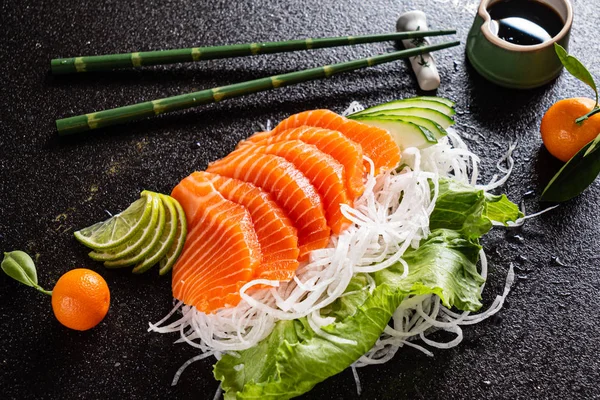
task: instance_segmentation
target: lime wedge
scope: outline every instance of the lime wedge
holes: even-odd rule
[[[156,223],[153,227],[149,228],[150,233],[137,249],[132,253],[125,257],[120,257],[115,260],[104,261],[104,266],[108,268],[119,268],[134,265],[142,260],[155,249],[164,231],[166,219],[166,212],[162,201],[157,193],[151,193],[151,194],[155,199],[155,206],[158,211],[158,215]]]
[[[138,274],[144,273],[164,257],[172,246],[176,238],[178,227],[178,214],[174,202],[176,201],[169,196],[158,194],[161,199],[166,211],[166,215],[165,226],[161,237],[153,250],[141,261],[133,268],[132,272]]]
[[[172,201],[176,209],[178,222],[177,223],[177,230],[175,239],[164,258],[161,259],[159,265],[159,274],[164,275],[169,272],[180,255],[185,243],[187,232],[187,225],[185,213],[178,201],[171,197],[169,197]]]
[[[145,195],[133,203],[124,211],[106,220],[82,229],[74,233],[76,239],[84,245],[95,250],[103,250],[116,247],[133,237],[141,228],[147,224],[151,216],[152,210],[152,197]]]
[[[159,208],[162,204],[159,198],[150,192],[143,191],[143,196],[151,199],[151,212],[150,217],[146,224],[139,230],[126,242],[116,247],[107,249],[103,251],[93,251],[87,254],[95,261],[113,261],[122,259],[138,252],[144,244],[148,238],[153,236],[154,232],[159,220]]]

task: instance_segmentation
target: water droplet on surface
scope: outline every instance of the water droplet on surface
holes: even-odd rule
[[[122,364],[120,362],[116,362],[114,366],[117,367],[118,367]]]
[[[559,266],[564,267],[568,267],[568,265],[564,263],[560,260],[558,256],[556,256],[552,258],[552,261]]]
[[[519,235],[513,235],[512,238],[519,243],[524,243],[524,241],[525,241],[523,237]]]
[[[516,272],[526,272],[527,270],[519,266],[515,265],[513,267]]]
[[[529,190],[522,195],[524,197],[522,198],[531,197],[535,195],[535,191],[532,189]]]

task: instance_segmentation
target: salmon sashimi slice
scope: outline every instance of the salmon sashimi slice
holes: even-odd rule
[[[343,165],[347,191],[351,199],[354,199],[362,194],[364,190],[364,175],[365,171],[363,163],[363,154],[361,146],[356,143],[345,136],[340,132],[327,129],[304,126],[285,130],[277,134],[272,134],[269,132],[260,132],[239,143],[238,148],[242,148],[247,145],[265,145],[293,140],[298,140],[316,147],[322,152],[329,155]]]
[[[185,180],[200,187],[209,183],[228,200],[244,206],[250,213],[260,246],[262,255],[260,264],[255,270],[253,279],[274,279],[288,281],[292,279],[299,264],[298,259],[299,253],[297,232],[292,222],[285,213],[273,199],[270,194],[250,183],[202,171],[197,171],[188,176]]]
[[[206,288],[202,287],[196,287],[192,293],[190,293],[189,297],[194,298],[201,297],[205,303],[205,309],[215,311],[221,308],[228,307],[235,307],[241,301],[240,290],[244,283],[242,282],[238,282],[234,284],[220,284],[209,289],[211,294],[211,297],[206,298],[203,294]]]
[[[281,157],[247,151],[237,151],[209,165],[207,172],[218,174],[251,183],[270,193],[274,199],[284,211],[293,223],[298,232],[299,256],[300,260],[304,259],[311,250],[318,249],[325,247],[329,241],[330,231],[326,220],[322,201],[318,193],[309,181],[293,164]]]
[[[210,183],[201,186],[193,184],[184,178],[174,189],[171,195],[183,205],[190,222],[184,248],[173,268],[172,283],[173,296],[186,304],[194,306],[200,311],[209,313],[221,307],[234,306],[239,302],[238,288],[252,279],[262,257],[259,243],[250,214],[246,208],[224,198]],[[229,291],[236,286],[238,290]]]
[[[375,174],[395,168],[400,163],[400,149],[389,132],[383,129],[366,125],[360,122],[348,119],[329,110],[323,109],[300,112],[291,116],[279,123],[271,132],[271,134],[276,134],[285,130],[305,125],[329,129],[339,131],[352,140],[361,145],[364,154],[372,160],[375,166]]]
[[[330,156],[322,152],[316,147],[298,140],[292,140],[284,142],[278,142],[268,145],[244,146],[234,152],[255,152],[275,155],[283,158],[292,163],[306,177],[318,192],[322,200],[328,225],[334,234],[338,234],[345,228],[350,225],[350,221],[341,212],[341,204],[352,206],[352,202],[349,198],[345,185],[343,165]]]
[[[242,286],[252,279],[255,267],[258,267],[260,260],[255,259],[254,268],[244,268],[237,270],[231,267],[227,268],[216,268],[212,266],[221,261],[229,266],[246,257],[246,250],[238,248],[230,252],[224,252],[220,249],[211,248],[212,253],[225,253],[228,257],[202,257],[195,253],[189,256],[183,268],[187,268],[192,273],[184,274],[185,278],[180,278],[178,282],[173,281],[172,284],[173,296],[186,304],[195,306],[197,310],[208,313],[218,310],[216,309],[236,306],[240,300],[239,291]],[[203,252],[204,235],[196,235],[197,240],[190,241],[190,248],[200,248]],[[231,237],[224,241],[223,245],[230,245],[234,239]],[[202,231],[204,227],[197,225],[195,229]],[[224,234],[232,236],[230,232]],[[189,240],[186,238],[186,247]],[[180,282],[180,287],[175,286]],[[185,255],[185,249],[181,257]]]

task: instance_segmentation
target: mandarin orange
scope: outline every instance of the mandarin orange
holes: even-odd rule
[[[100,275],[93,271],[88,269],[74,269],[62,275],[54,287],[52,294],[52,307],[55,315],[59,322],[69,328],[82,331],[92,328],[102,321],[108,311],[110,303],[110,294],[108,286],[106,282]]]
[[[544,145],[551,154],[565,163],[571,158],[582,148],[600,133],[600,114],[596,114],[579,124],[575,122],[576,119],[586,114],[592,110],[596,104],[594,100],[588,98],[581,97],[565,99],[559,101],[549,108],[543,117],[540,128],[541,135]]]

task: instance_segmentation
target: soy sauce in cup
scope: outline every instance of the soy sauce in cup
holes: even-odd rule
[[[559,14],[550,6],[534,0],[503,0],[501,1],[492,3],[487,10],[492,20],[490,26],[490,31],[505,41],[518,45],[528,46],[537,45],[549,41],[561,31],[565,23]]]
[[[467,38],[466,53],[471,64],[478,73],[490,81],[504,87],[520,89],[527,89],[539,87],[552,81],[562,72],[563,66],[556,54],[553,44],[557,43],[568,49],[569,39],[573,21],[573,8],[570,0],[480,0],[480,4]],[[515,20],[506,21],[511,18],[515,18],[523,24],[511,23],[511,29],[517,29],[519,34],[510,34],[500,33],[500,21],[504,26]]]

